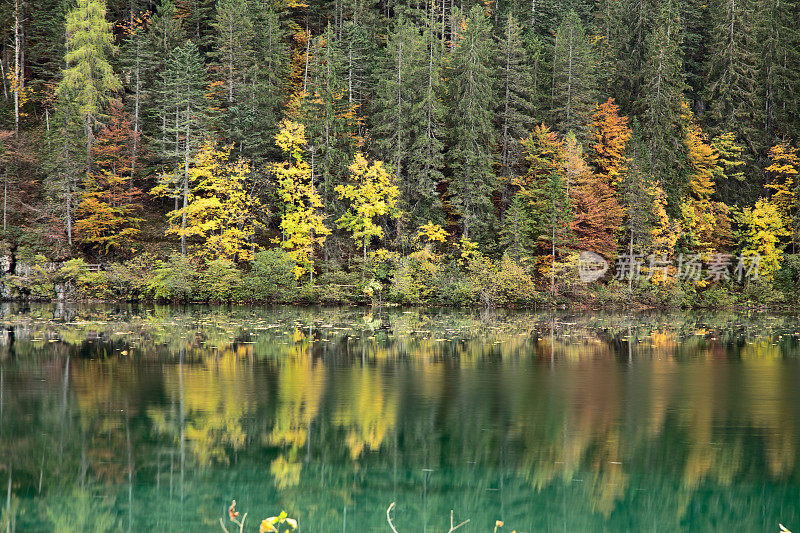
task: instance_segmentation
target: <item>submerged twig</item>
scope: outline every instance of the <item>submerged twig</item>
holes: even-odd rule
[[[386,511],[387,521],[390,527],[394,533],[398,533],[391,519],[390,513],[395,506],[395,502],[392,502]]]

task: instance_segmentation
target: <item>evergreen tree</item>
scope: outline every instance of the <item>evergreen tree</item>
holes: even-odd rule
[[[190,180],[189,168],[191,156],[200,145],[204,135],[204,126],[207,117],[204,93],[205,84],[204,70],[196,44],[192,41],[188,41],[170,52],[161,85],[161,90],[168,112],[165,117],[163,138],[167,142],[162,148],[165,155],[173,161],[174,171],[163,176],[161,181],[171,181],[174,185],[175,211],[178,209],[179,198],[182,198],[181,250],[185,256],[187,252],[186,237],[186,215],[189,198]]]
[[[106,21],[106,8],[104,0],[78,0],[76,7],[69,12],[66,19],[67,51],[65,58],[67,66],[56,92],[61,102],[74,102],[75,114],[67,119],[82,123],[85,137],[87,173],[92,171],[92,148],[95,127],[103,115],[103,109],[114,93],[122,88],[120,83],[113,70],[110,57],[116,52],[110,23]]]
[[[420,118],[412,143],[407,165],[408,173],[407,183],[400,183],[401,191],[406,199],[405,209],[408,213],[410,220],[409,227],[417,227],[424,220],[433,220],[440,221],[442,217],[441,202],[436,188],[444,179],[442,171],[445,165],[443,150],[445,134],[444,121],[445,108],[441,101],[442,87],[442,51],[434,31],[434,21],[432,18],[424,33],[426,43],[427,60],[424,66],[423,90],[412,108],[412,116]]]
[[[188,37],[194,41],[200,52],[205,54],[209,49],[213,41],[214,30],[213,23],[215,19],[214,15],[214,11],[216,0],[175,0],[176,6],[176,16],[181,22],[183,29]]]
[[[280,13],[267,2],[256,2],[252,16],[254,33],[253,44],[253,72],[246,91],[247,96],[244,102],[238,106],[237,113],[248,117],[246,123],[249,127],[245,129],[243,136],[244,152],[256,165],[264,164],[272,155],[273,145],[271,141],[277,133],[288,87],[288,83],[290,51],[287,45],[288,31],[281,20]]]
[[[756,151],[755,138],[749,134],[748,127],[755,124],[759,98],[756,92],[757,69],[756,46],[753,33],[754,25],[754,0],[714,0],[710,5],[710,14],[714,23],[713,40],[710,46],[711,52],[709,60],[707,77],[709,81],[706,98],[709,103],[709,114],[715,131],[734,131],[741,139],[750,139],[750,149]]]
[[[656,20],[660,12],[661,3],[654,0],[619,0],[620,5],[603,11],[608,11],[607,17],[612,17],[608,33],[611,40],[610,48],[616,51],[615,72],[612,94],[625,113],[633,113],[642,94],[644,84],[649,80],[645,66],[647,61],[653,57],[647,42],[654,29],[658,27]]]
[[[760,47],[759,70],[760,101],[762,101],[765,140],[768,146],[781,136],[788,134],[800,125],[800,107],[795,96],[800,90],[800,32],[797,27],[797,22],[800,15],[800,2],[793,0],[765,0],[757,4],[755,33]]]
[[[704,0],[683,0],[679,5],[680,15],[683,27],[681,33],[681,47],[683,54],[683,68],[686,85],[685,97],[689,101],[690,109],[697,115],[702,116],[705,110],[707,81],[706,70],[713,26],[710,15],[708,2]]]
[[[377,72],[374,123],[375,142],[379,154],[393,165],[402,194],[402,204],[408,212],[410,227],[415,227],[430,219],[440,219],[436,186],[442,179],[440,169],[443,165],[441,136],[442,110],[441,101],[439,43],[427,28],[423,30],[406,19],[401,18],[389,36],[384,64]]]
[[[498,124],[500,151],[500,175],[506,183],[510,179],[513,169],[523,161],[524,157],[519,140],[526,138],[533,126],[534,104],[537,100],[536,89],[527,50],[522,34],[522,28],[510,12],[506,18],[502,35],[499,40],[496,59],[497,70],[495,74],[497,102],[496,113]]]
[[[557,130],[563,133],[571,131],[581,134],[595,100],[595,82],[593,54],[579,17],[575,12],[571,10],[561,23],[556,34],[553,65],[552,110],[552,122]]]
[[[213,54],[217,59],[221,77],[224,79],[225,91],[225,98],[228,107],[232,107],[237,98],[238,99],[251,74],[253,49],[254,31],[249,9],[246,0],[218,0],[216,7],[216,14],[213,26],[215,31],[214,38],[215,45]]]
[[[308,79],[302,100],[300,114],[307,131],[311,159],[312,178],[319,183],[319,190],[326,204],[336,213],[338,207],[335,186],[344,179],[348,165],[355,152],[356,138],[357,108],[349,103],[346,78],[346,60],[332,25],[328,25],[324,33],[315,39],[311,47],[308,69]]]
[[[448,156],[452,174],[448,190],[452,204],[459,217],[463,236],[478,241],[488,241],[495,217],[490,195],[496,190],[496,179],[492,164],[492,153],[495,140],[495,133],[492,121],[492,108],[494,99],[491,74],[493,47],[488,19],[480,6],[475,6],[461,24],[451,53],[448,73],[450,104],[450,145]]]
[[[66,49],[65,19],[72,6],[72,2],[68,0],[37,0],[35,11],[32,11],[26,30],[27,38],[27,66],[34,95],[41,95],[44,105],[46,127],[49,131],[53,114],[52,102],[54,89],[54,85],[60,77],[64,64],[64,56]]]
[[[668,192],[671,206],[674,210],[680,202],[685,185],[685,178],[683,170],[684,150],[682,139],[683,108],[682,93],[684,86],[679,45],[679,23],[676,11],[670,2],[662,11],[657,25],[647,42],[648,58],[644,68],[645,83],[639,105],[643,128],[643,137],[648,150],[647,167],[659,186]]]

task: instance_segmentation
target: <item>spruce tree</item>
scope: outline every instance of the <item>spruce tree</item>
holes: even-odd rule
[[[756,34],[760,49],[758,83],[762,101],[763,117],[764,145],[769,146],[796,129],[800,123],[800,105],[796,96],[800,90],[800,32],[797,26],[797,22],[800,15],[800,3],[796,0],[765,0],[759,3],[756,15]]]
[[[507,183],[514,169],[523,161],[524,157],[520,140],[527,137],[533,125],[534,110],[533,105],[536,100],[536,89],[527,48],[523,39],[521,26],[510,12],[506,17],[498,45],[495,62],[497,69],[495,73],[497,102],[495,113],[497,117],[500,149],[499,159],[500,175]]]
[[[176,48],[170,53],[162,82],[162,93],[166,97],[169,113],[163,137],[169,143],[163,148],[166,154],[171,152],[175,167],[171,179],[169,172],[165,177],[166,181],[172,179],[175,185],[175,198],[176,210],[181,197],[183,206],[181,226],[181,249],[184,256],[187,252],[186,237],[186,209],[188,202],[190,174],[189,169],[191,158],[205,136],[204,125],[207,119],[206,104],[204,96],[205,80],[205,72],[197,46],[193,41],[188,41]]]
[[[494,98],[491,71],[493,47],[489,22],[482,7],[475,6],[461,25],[451,53],[448,76],[449,80],[451,144],[448,153],[449,162],[452,173],[448,191],[453,205],[460,219],[461,230],[464,237],[480,241],[488,240],[495,216],[491,196],[496,187],[492,153],[496,137],[492,121],[493,115],[492,110]]]
[[[754,0],[714,0],[710,5],[710,12],[714,25],[713,37],[707,73],[708,83],[706,97],[709,103],[708,113],[713,132],[734,131],[740,138],[748,139],[751,150],[756,151],[756,138],[748,128],[755,124],[759,106],[759,97],[756,91],[757,69],[757,49],[753,34],[754,20]]]
[[[401,18],[389,36],[383,65],[376,72],[377,84],[373,127],[376,147],[381,157],[392,164],[396,173],[398,185],[402,193],[401,203],[409,218],[409,227],[416,227],[430,220],[440,221],[441,216],[437,211],[437,185],[441,180],[442,154],[441,131],[442,111],[439,99],[440,86],[440,61],[438,41],[427,28],[421,28],[407,19]]]
[[[63,77],[55,92],[62,103],[68,101],[76,103],[75,112],[68,120],[81,122],[84,130],[86,151],[86,172],[92,172],[92,147],[95,129],[99,120],[103,117],[103,109],[114,93],[122,88],[121,84],[113,70],[111,59],[116,50],[110,24],[106,19],[106,6],[104,0],[78,0],[76,6],[69,13],[66,20],[67,50],[65,57],[67,68],[63,72]]]
[[[662,11],[658,23],[647,41],[648,59],[644,67],[644,76],[645,82],[638,105],[642,124],[643,138],[647,146],[647,168],[660,186],[669,193],[673,212],[677,211],[685,185],[685,175],[683,171],[684,147],[682,140],[682,120],[683,108],[682,93],[684,86],[679,45],[679,22],[677,12],[670,2]]]
[[[575,12],[570,11],[559,26],[555,39],[553,66],[552,111],[552,122],[557,130],[563,133],[570,131],[581,134],[595,100],[595,91],[594,58],[580,19]]]

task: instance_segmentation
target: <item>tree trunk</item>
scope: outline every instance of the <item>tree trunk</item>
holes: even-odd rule
[[[184,161],[183,201],[183,206],[181,218],[181,247],[182,255],[186,257],[187,251],[187,246],[185,233],[187,224],[188,193],[189,179],[190,128],[190,106],[187,105],[186,126],[186,131]]]

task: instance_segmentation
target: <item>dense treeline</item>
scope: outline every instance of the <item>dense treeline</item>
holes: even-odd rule
[[[16,0],[2,7],[2,117],[3,241],[11,265],[26,263],[50,283],[61,274],[49,272],[46,261],[76,258],[108,264],[149,284],[149,290],[123,291],[113,272],[91,281],[96,296],[198,298],[198,278],[213,279],[222,270],[241,281],[262,268],[283,281],[287,267],[309,300],[336,286],[355,298],[386,293],[399,302],[529,303],[541,298],[590,296],[609,291],[625,302],[634,294],[659,304],[730,303],[730,292],[772,301],[792,298],[800,270],[796,249],[800,235],[798,137],[800,78],[800,3],[796,0],[638,0],[442,1],[149,0]],[[579,251],[590,251],[644,276],[607,274],[597,285],[579,284],[575,272]],[[4,296],[48,296],[28,280],[8,266]],[[714,274],[685,279],[682,258],[692,257]],[[181,281],[166,288],[156,272],[186,271]],[[735,275],[736,260],[760,274],[757,282]],[[227,294],[207,298],[263,299],[264,294]],[[711,268],[728,256],[735,258],[723,275]],[[81,271],[81,259],[65,268]]]

